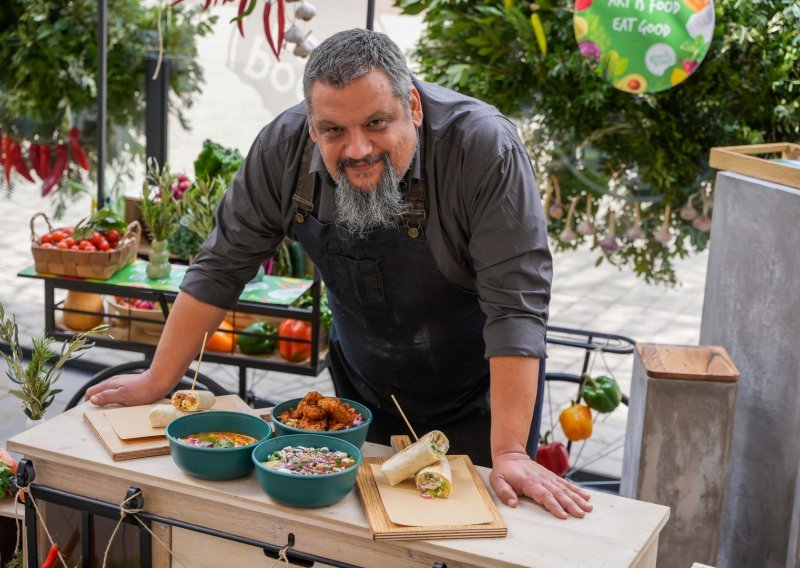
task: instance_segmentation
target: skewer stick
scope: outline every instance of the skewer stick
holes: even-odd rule
[[[207,330],[204,335],[204,339],[201,348],[198,360],[198,363],[195,372],[192,385],[191,387],[191,391],[194,391],[196,383],[199,372],[200,364],[201,364],[205,346],[208,336]]]
[[[411,432],[416,442],[419,439],[403,411],[393,393],[391,397],[402,417]]]

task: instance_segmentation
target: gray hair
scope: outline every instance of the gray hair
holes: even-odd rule
[[[312,51],[304,72],[303,85],[306,109],[310,114],[311,110],[311,89],[316,80],[339,89],[366,75],[374,69],[379,69],[387,75],[391,83],[393,94],[402,101],[405,107],[409,108],[412,84],[411,75],[404,56],[399,47],[386,34],[358,28],[339,32],[326,39]]]

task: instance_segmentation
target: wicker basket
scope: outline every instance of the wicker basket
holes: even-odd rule
[[[90,251],[50,248],[43,248],[40,243],[40,235],[36,235],[35,220],[41,216],[45,221],[49,232],[54,231],[45,213],[37,213],[31,219],[30,223],[32,244],[31,248],[35,264],[35,268],[38,273],[84,278],[101,279],[107,279],[120,269],[135,260],[141,235],[141,226],[135,221],[129,224],[125,233],[120,239],[117,248],[109,251]]]

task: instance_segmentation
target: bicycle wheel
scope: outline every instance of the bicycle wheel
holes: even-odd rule
[[[129,362],[109,367],[97,373],[79,389],[67,405],[65,410],[69,410],[79,404],[85,397],[86,391],[93,386],[102,382],[107,379],[116,375],[129,373],[142,372],[149,368],[151,361],[147,359]],[[227,395],[231,393],[212,379],[201,373],[198,373],[195,388],[199,388],[210,391],[217,396]],[[190,368],[186,372],[181,380],[170,392],[168,396],[170,396],[177,390],[191,388],[193,381],[188,378],[193,379],[195,372]]]

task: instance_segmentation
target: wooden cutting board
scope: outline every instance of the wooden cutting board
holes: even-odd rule
[[[388,457],[372,457],[364,458],[358,473],[357,484],[361,501],[374,539],[379,540],[451,539],[503,537],[507,536],[507,528],[484,484],[468,456],[447,456],[451,458],[462,458],[465,462],[478,492],[492,517],[492,522],[470,525],[408,526],[393,523],[387,514],[370,464],[382,464]],[[392,436],[392,447],[397,451],[410,444],[409,436]]]
[[[98,440],[114,461],[119,461],[161,455],[166,455],[170,453],[168,442],[165,434],[157,436],[124,440],[117,435],[112,425],[105,414],[114,410],[100,408],[85,411],[83,419],[96,436]],[[225,395],[217,398],[217,403],[222,402],[226,410],[231,409],[249,413],[253,411],[238,395]],[[147,410],[144,410],[143,419],[147,421]],[[142,409],[148,409],[153,405],[144,405]],[[132,407],[118,410],[130,411]]]

